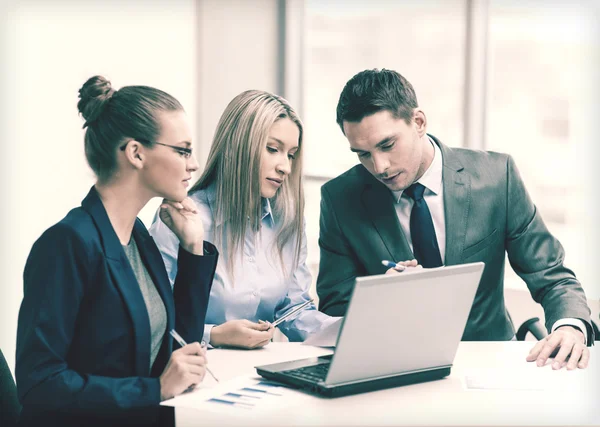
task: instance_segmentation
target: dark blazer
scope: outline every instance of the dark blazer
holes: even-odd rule
[[[158,420],[160,393],[159,377],[171,356],[172,344],[168,331],[174,327],[188,342],[199,341],[203,337],[204,320],[218,254],[213,244],[205,243],[205,256],[196,256],[180,248],[178,260],[178,274],[172,291],[161,256],[153,240],[140,220],[136,220],[133,232],[141,257],[161,297],[167,311],[167,327],[161,348],[154,363],[150,366],[151,333],[148,314],[142,294],[133,271],[96,190],[92,188],[80,207],[71,210],[65,218],[45,232],[33,245],[24,270],[24,296],[19,314],[17,339],[16,378],[18,393],[22,406],[20,425],[151,425]]]
[[[543,305],[548,330],[559,319],[568,317],[582,319],[588,326],[588,344],[593,342],[589,309],[584,292],[572,271],[563,265],[564,251],[559,241],[551,235],[527,192],[512,158],[504,154],[448,147],[432,136],[441,149],[443,164],[443,190],[446,233],[445,266],[481,261],[486,264],[462,340],[510,340],[514,335],[514,328],[505,306],[503,285],[504,283],[505,252],[513,269],[526,283],[535,301]],[[320,300],[320,309],[329,315],[340,316],[345,314],[355,277],[382,274],[387,269],[380,264],[383,259],[406,260],[415,258],[398,221],[391,192],[361,165],[357,165],[342,175],[326,183],[322,188],[319,246],[321,253],[317,290]]]

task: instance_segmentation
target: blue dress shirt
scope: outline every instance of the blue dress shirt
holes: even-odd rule
[[[212,327],[236,319],[245,319],[255,322],[262,320],[272,322],[286,313],[289,309],[310,299],[309,292],[311,281],[311,275],[306,264],[307,249],[305,231],[302,237],[302,249],[298,267],[293,271],[288,271],[287,277],[282,270],[280,260],[273,246],[276,242],[279,229],[272,214],[269,200],[264,198],[260,231],[256,233],[249,228],[246,234],[242,253],[237,253],[233,260],[234,279],[226,269],[225,254],[227,253],[226,242],[219,250],[222,255],[218,261],[210,296],[205,323],[204,340],[209,344]],[[316,306],[312,304],[290,320],[282,322],[278,327],[291,341],[302,341],[309,335],[327,326],[337,319],[317,311]],[[157,216],[149,230],[161,253],[172,284],[177,273],[177,258],[179,243],[177,238],[171,231]],[[205,240],[214,242],[214,220],[215,198],[214,185],[190,195],[198,207],[205,231]],[[293,238],[283,249],[283,258],[285,266],[292,266],[295,249]]]

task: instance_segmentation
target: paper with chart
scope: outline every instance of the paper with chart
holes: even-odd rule
[[[162,402],[161,405],[176,407],[186,407],[204,411],[217,412],[227,412],[228,415],[235,414],[246,417],[249,413],[268,412],[277,410],[288,405],[299,404],[307,398],[306,394],[256,376],[243,376],[212,386],[205,387],[201,386],[192,391],[187,392],[172,399]]]
[[[337,338],[339,334],[343,319],[341,316],[340,318],[321,330],[309,336],[302,344],[320,347],[335,347],[337,342]]]

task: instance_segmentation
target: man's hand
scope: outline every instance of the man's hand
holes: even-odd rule
[[[530,362],[536,361],[538,366],[544,366],[548,358],[557,351],[552,367],[554,369],[560,369],[566,365],[568,370],[572,370],[578,368],[585,369],[588,365],[590,354],[589,349],[584,345],[585,335],[579,330],[570,326],[562,326],[554,331],[553,333],[541,340],[533,347],[526,359]]]
[[[408,267],[415,268],[422,268],[422,266],[418,264],[417,259],[412,259],[414,260],[401,261],[396,263],[396,267],[390,268],[387,270],[385,274],[393,274],[405,271]]]

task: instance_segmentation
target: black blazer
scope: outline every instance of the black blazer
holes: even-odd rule
[[[205,243],[205,256],[196,256],[180,248],[178,260],[178,274],[172,291],[161,256],[153,240],[140,220],[136,220],[133,232],[141,257],[161,297],[167,311],[167,326],[162,345],[154,364],[150,366],[151,333],[148,314],[142,294],[131,267],[96,190],[92,188],[80,207],[73,209],[65,218],[45,232],[34,244],[27,261],[24,273],[24,296],[18,318],[16,366],[16,379],[19,398],[23,404],[20,425],[74,425],[157,424],[160,393],[159,377],[172,354],[172,343],[168,331],[174,327],[188,342],[201,341],[210,290],[219,254],[211,243]]]

